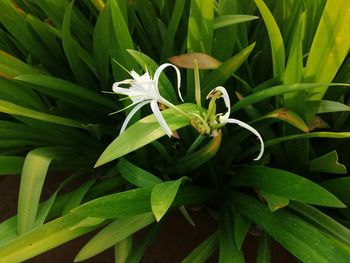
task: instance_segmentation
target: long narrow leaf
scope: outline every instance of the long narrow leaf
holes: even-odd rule
[[[350,46],[350,37],[349,33],[350,27],[350,2],[346,0],[335,0],[331,1],[328,1],[324,9],[316,34],[313,40],[309,56],[307,62],[304,74],[304,80],[308,82],[331,82],[348,53]],[[323,99],[322,98],[327,90],[327,87],[320,87],[309,91],[309,97],[315,100]]]
[[[79,252],[74,261],[79,262],[89,258],[111,247],[137,231],[141,229],[154,222],[155,219],[152,213],[146,213],[140,215],[119,219],[115,221],[106,227],[91,239]]]
[[[239,171],[239,174],[235,175],[233,180],[231,182],[233,186],[249,186],[254,187],[272,194],[279,195],[294,200],[307,203],[327,206],[336,207],[345,207],[345,205],[335,196],[319,185],[305,178],[283,170],[261,166],[250,166]]]
[[[328,237],[307,222],[286,211],[279,210],[275,212],[271,212],[268,207],[255,199],[245,194],[236,192],[231,195],[232,201],[237,209],[248,218],[253,221],[280,243],[294,255],[302,261],[307,263],[322,262],[338,262],[347,263],[350,256],[350,251],[349,247],[339,243]]]
[[[58,148],[53,147],[49,148],[41,148],[35,149],[28,153],[25,159],[22,172],[19,194],[18,207],[18,213],[17,226],[18,234],[22,235],[26,232],[30,231],[34,226],[37,214],[39,204],[40,196],[49,165],[53,159],[59,159],[64,157],[66,150]]]
[[[95,166],[97,167],[123,156],[165,135],[164,130],[160,126],[153,114],[142,119],[133,125],[120,135],[107,147],[98,160]],[[161,113],[172,131],[181,128],[190,124],[189,119],[172,109],[167,109]],[[185,112],[197,112],[198,108],[195,104],[183,104],[178,106],[182,110]]]
[[[81,122],[63,117],[53,115],[33,110],[23,107],[17,105],[3,100],[0,100],[0,112],[1,112],[13,115],[17,115],[34,119],[62,125],[77,128],[83,128],[83,126]]]
[[[7,243],[0,247],[0,257],[3,262],[19,263],[29,259],[37,255],[60,245],[70,240],[96,229],[97,226],[71,229],[72,227],[84,219],[84,217],[72,214],[68,214],[68,215],[61,217],[50,222]]]
[[[276,22],[271,13],[266,5],[263,0],[254,0],[258,7],[262,15],[268,31],[270,42],[272,55],[273,69],[273,73],[274,77],[281,77],[285,70],[285,52],[283,40],[281,33]]]

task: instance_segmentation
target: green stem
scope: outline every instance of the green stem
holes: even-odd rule
[[[196,139],[192,144],[188,150],[187,149],[186,155],[190,154],[198,148],[198,147],[205,138],[207,136],[202,135],[204,134],[199,134],[199,135]]]

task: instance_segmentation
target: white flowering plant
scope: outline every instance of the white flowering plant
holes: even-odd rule
[[[92,231],[92,237],[70,261],[81,262],[113,248],[114,257],[109,262],[133,263],[146,261],[147,250],[166,221],[176,212],[191,225],[197,224],[194,215],[198,209],[214,223],[212,231],[178,262],[205,262],[210,259],[222,263],[247,261],[242,248],[250,235],[259,235],[256,262],[271,262],[272,239],[278,242],[294,257],[303,262],[348,262],[350,257],[350,214],[347,206],[350,202],[350,179],[346,176],[349,163],[349,96],[350,2],[346,0],[279,0],[190,0],[163,1],[153,0],[118,0],[65,1],[3,0],[0,4],[0,185],[12,176],[18,178],[17,207],[8,209],[0,189],[0,212],[5,213],[0,224],[0,262],[23,262]],[[59,185],[48,193],[45,182],[56,174],[61,174]],[[141,240],[137,234],[142,229],[145,236]],[[180,244],[165,244],[177,248]]]

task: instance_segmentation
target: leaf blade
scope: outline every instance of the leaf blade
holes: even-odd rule
[[[255,165],[239,170],[239,174],[234,177],[235,179],[231,181],[233,186],[247,186],[256,187],[261,190],[293,200],[313,204],[335,207],[346,207],[339,199],[322,187],[305,178],[284,170]]]
[[[175,181],[169,181],[158,184],[153,187],[151,194],[151,205],[152,211],[158,223],[168,210],[173,202],[177,194],[179,188],[183,180],[183,178],[181,178]]]

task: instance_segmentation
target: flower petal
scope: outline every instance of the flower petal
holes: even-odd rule
[[[159,95],[158,83],[160,75],[165,68],[171,66],[169,67],[173,67],[175,69],[177,76],[177,88],[179,96],[182,102],[184,102],[180,89],[181,83],[181,75],[179,69],[174,65],[169,63],[165,63],[163,64],[157,68],[156,72],[155,72],[153,80],[155,81],[155,84],[156,90],[158,93]]]
[[[119,134],[122,134],[125,130],[127,126],[128,123],[135,113],[141,108],[145,105],[149,103],[150,103],[149,99],[148,101],[144,101],[136,105],[129,113],[123,123]]]
[[[130,89],[128,88],[119,87],[120,84],[131,84],[133,80],[129,79],[126,80],[118,82],[115,82],[112,87],[113,92],[120,94],[127,95],[130,93]]]
[[[236,119],[230,118],[225,121],[228,122],[226,123],[237,124],[242,127],[248,130],[256,135],[260,141],[261,145],[260,151],[259,155],[253,160],[259,160],[262,156],[264,152],[264,142],[261,136],[258,131],[249,125],[244,122],[241,121]]]
[[[151,104],[151,108],[157,120],[165,133],[170,137],[172,136],[172,132],[167,124],[160,111],[156,100],[152,100],[150,104]]]
[[[134,80],[136,80],[142,77],[134,70],[131,70],[130,74]]]
[[[230,99],[226,89],[224,87],[220,86],[218,86],[208,93],[207,98],[208,99],[210,95],[217,92],[218,91],[219,91],[223,94],[219,97],[223,98],[225,105],[227,109],[227,112],[222,116],[222,120],[223,119],[227,120],[229,117],[231,109],[230,106]]]

